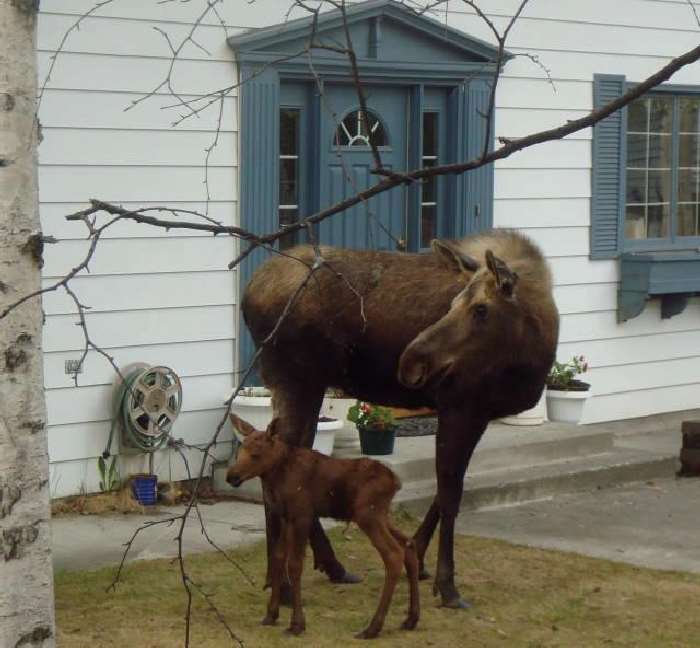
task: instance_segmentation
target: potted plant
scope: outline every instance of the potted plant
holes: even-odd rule
[[[590,384],[576,378],[577,375],[585,373],[589,367],[584,355],[573,357],[570,361],[563,363],[555,361],[547,378],[547,407],[550,420],[574,423],[579,423],[581,419],[583,410],[586,400],[590,395]]]
[[[393,452],[396,427],[391,409],[358,401],[350,408],[347,418],[356,425],[359,433],[362,454],[369,455],[387,455]]]

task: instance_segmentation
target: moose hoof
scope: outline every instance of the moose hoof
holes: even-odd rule
[[[468,609],[472,607],[472,605],[470,602],[466,601],[457,595],[457,596],[446,598],[443,597],[441,606],[446,608],[455,609]]]
[[[335,584],[356,584],[362,582],[362,578],[348,571],[344,571],[342,574],[330,577],[330,581]]]
[[[356,634],[354,638],[361,639],[372,639],[377,637],[379,633],[379,630],[374,630],[368,627],[364,630]]]
[[[418,617],[408,616],[404,621],[401,626],[401,630],[413,630],[416,628],[418,621]]]
[[[301,634],[305,631],[305,624],[292,624],[285,630],[285,634],[297,636]]]
[[[266,626],[271,626],[276,624],[277,619],[278,618],[268,613],[261,621],[261,625]]]

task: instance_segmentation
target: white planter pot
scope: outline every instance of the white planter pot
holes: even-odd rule
[[[571,391],[546,389],[547,403],[547,411],[549,419],[553,421],[565,422],[578,424],[582,418],[582,414],[586,401],[590,395],[590,390],[584,391]]]
[[[328,421],[319,421],[317,425],[316,435],[314,440],[313,449],[325,455],[330,456],[333,451],[335,439],[337,432],[343,428],[343,421],[334,418]]]
[[[332,398],[328,397],[324,399],[321,411],[321,415],[338,419],[342,426],[336,431],[334,446],[336,450],[356,450],[359,454],[360,443],[358,434],[354,424],[347,420],[348,411],[357,401],[351,398]]]
[[[502,418],[500,422],[510,425],[523,426],[531,426],[543,424],[547,419],[547,411],[546,390],[543,390],[541,397],[537,404],[532,408],[516,415]]]

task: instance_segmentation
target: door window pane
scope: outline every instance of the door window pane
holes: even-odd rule
[[[379,117],[373,111],[367,110],[364,119],[362,111],[358,110],[348,113],[337,128],[334,140],[335,146],[366,147],[370,147],[370,142],[376,146],[383,146],[388,145],[386,131]]]
[[[431,240],[437,236],[438,231],[437,224],[438,202],[438,180],[435,176],[424,180],[422,185],[420,227],[420,247],[424,248],[429,247]],[[438,165],[439,155],[438,128],[438,112],[424,112],[423,120],[422,167],[432,167]]]
[[[299,217],[298,193],[299,175],[299,132],[300,110],[282,108],[280,112],[280,137],[279,146],[280,150],[279,167],[279,226],[283,227],[297,221]],[[279,249],[285,249],[296,244],[296,234],[289,234],[279,239]]]

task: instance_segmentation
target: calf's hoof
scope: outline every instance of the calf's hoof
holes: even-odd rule
[[[371,639],[376,638],[379,634],[379,630],[371,629],[373,628],[369,627],[364,630],[356,634],[354,638],[361,639]]]
[[[416,628],[418,621],[418,617],[409,615],[404,621],[401,626],[401,630],[413,630]]]
[[[291,624],[285,631],[287,634],[297,636],[301,634],[305,631],[305,624]]]
[[[272,616],[268,613],[261,621],[261,625],[266,626],[271,626],[275,625],[277,621],[277,617]]]

